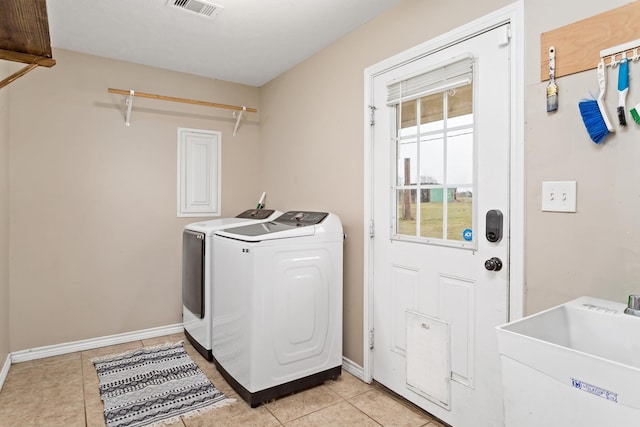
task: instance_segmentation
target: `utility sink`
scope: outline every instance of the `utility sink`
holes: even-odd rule
[[[497,327],[498,343],[502,368],[506,425],[515,427],[548,425],[569,426],[615,426],[624,423],[640,423],[640,317],[624,314],[626,304],[589,297],[583,297],[510,323]]]

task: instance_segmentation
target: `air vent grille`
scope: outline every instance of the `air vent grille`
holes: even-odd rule
[[[174,7],[185,10],[193,12],[203,16],[210,17],[214,17],[220,14],[224,8],[222,6],[203,0],[169,0],[168,4]]]

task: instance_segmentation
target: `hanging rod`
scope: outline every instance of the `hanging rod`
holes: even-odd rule
[[[175,102],[211,107],[234,110],[234,117],[236,121],[233,133],[233,136],[236,136],[238,127],[244,111],[256,113],[258,109],[244,106],[239,106],[202,101],[190,99],[138,92],[131,90],[128,91],[119,89],[108,88],[108,93],[117,94],[128,96],[126,100],[127,110],[125,121],[125,126],[130,126],[130,122],[133,100],[135,96],[140,97]],[[236,118],[236,111],[240,111],[240,113]]]
[[[636,61],[640,60],[640,56],[638,52],[640,45],[640,39],[632,41],[609,48],[600,51],[601,60],[604,61],[607,66],[614,68],[618,65],[623,58],[626,58],[630,60]],[[621,59],[615,59],[619,54]],[[628,56],[629,53],[633,53],[631,57]],[[606,63],[606,59],[610,59],[608,63]]]
[[[184,103],[211,107],[242,111],[246,110],[248,112],[256,113],[258,109],[240,106],[230,105],[196,100],[190,99],[167,96],[140,92],[135,92],[133,96],[167,101]],[[129,96],[131,91],[109,88],[107,92],[111,93]]]

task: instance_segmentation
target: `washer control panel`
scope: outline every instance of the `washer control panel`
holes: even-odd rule
[[[240,218],[257,219],[259,220],[266,219],[275,212],[273,210],[261,209],[249,209],[237,215],[236,218]]]
[[[305,226],[314,225],[320,223],[328,216],[328,212],[320,212],[298,211],[288,211],[279,217],[274,221],[283,224],[298,226]]]

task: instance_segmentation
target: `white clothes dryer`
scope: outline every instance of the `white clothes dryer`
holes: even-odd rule
[[[213,360],[217,368],[237,393],[253,407],[280,396],[320,384],[341,374],[342,354],[343,244],[344,236],[340,219],[332,213],[291,211],[284,214],[273,221],[222,230],[215,233],[214,245],[216,256],[214,261]]]
[[[183,308],[183,324],[186,337],[197,350],[208,360],[212,360],[212,339],[211,335],[212,307],[213,259],[214,255],[213,242],[213,235],[215,231],[246,224],[252,224],[276,218],[282,213],[274,210],[258,209],[249,209],[232,218],[224,218],[205,221],[189,224],[184,227],[183,234],[182,290]]]

